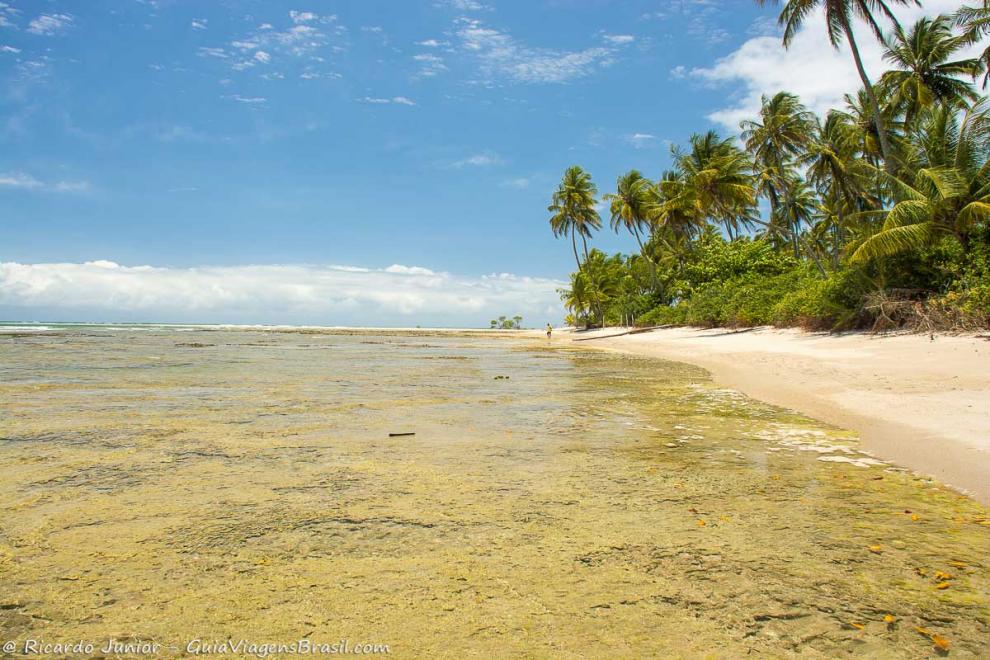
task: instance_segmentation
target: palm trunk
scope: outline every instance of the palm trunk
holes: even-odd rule
[[[571,229],[572,247],[577,267],[577,273],[580,274],[581,269],[581,265],[576,246],[576,235],[574,229]],[[583,302],[581,299],[579,294],[575,290],[575,298],[578,304],[578,314],[583,310]]]
[[[892,149],[886,127],[874,89],[863,64],[859,50],[848,17],[843,12],[842,19],[844,32],[853,55],[857,70],[864,86],[871,109],[874,114],[874,120],[887,173],[893,176],[894,170],[894,164],[892,158]]]
[[[599,294],[593,282],[592,289],[594,293],[595,305],[596,305],[598,314],[601,319],[601,324],[604,328],[604,314]],[[582,239],[586,265],[590,268],[590,262],[586,236],[582,233]]]
[[[635,237],[640,248],[641,255],[646,259],[650,266],[651,276],[652,282],[655,289],[659,288],[658,275],[657,277],[656,266],[651,257],[646,254],[645,247],[640,235],[639,229],[634,224],[633,229],[633,234]]]

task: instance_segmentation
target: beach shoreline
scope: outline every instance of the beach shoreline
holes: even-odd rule
[[[586,332],[556,331],[551,344],[625,353],[687,363],[707,369],[716,382],[757,399],[860,434],[862,449],[878,458],[935,479],[970,496],[985,505],[990,504],[990,340],[980,336],[874,335],[863,333],[826,334],[774,328],[730,329],[679,328],[627,334],[620,327]]]

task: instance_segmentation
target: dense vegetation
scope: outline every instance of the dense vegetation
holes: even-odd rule
[[[785,91],[764,99],[759,117],[742,123],[738,139],[710,132],[693,135],[686,146],[672,148],[673,167],[654,181],[633,170],[618,178],[615,190],[601,197],[609,209],[611,229],[630,232],[640,246],[637,255],[609,255],[588,247],[588,241],[602,226],[597,189],[588,173],[576,165],[566,171],[548,210],[554,235],[569,239],[577,268],[562,296],[572,324],[686,324],[706,326],[780,325],[824,329],[859,328],[988,328],[990,307],[990,114],[983,91],[989,79],[990,47],[977,59],[960,58],[960,51],[990,34],[990,0],[948,16],[922,19],[910,27],[899,26],[887,7],[909,0],[789,0],[780,15],[785,47],[813,6],[824,6],[831,43],[848,43],[864,86],[821,119],[805,108],[797,97]],[[872,83],[861,65],[851,17],[865,18],[885,47],[890,70]],[[876,20],[886,19],[894,26],[890,35],[882,32]]]

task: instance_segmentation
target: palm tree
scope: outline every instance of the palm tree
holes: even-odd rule
[[[980,98],[972,84],[958,78],[965,75],[974,79],[980,72],[980,64],[978,59],[966,59],[950,61],[953,55],[967,44],[967,37],[953,35],[948,17],[940,16],[936,18],[921,18],[906,34],[901,26],[895,27],[891,44],[887,47],[884,58],[895,67],[882,75],[880,84],[890,91],[893,103],[904,111],[906,123],[910,124],[922,109],[938,103],[962,107]]]
[[[810,145],[817,123],[815,116],[803,106],[797,96],[786,92],[780,92],[771,98],[764,96],[759,121],[746,120],[741,123],[742,137],[756,167],[756,187],[759,194],[767,199],[770,205],[772,224],[776,218],[780,197],[792,194],[786,189],[789,183],[799,179],[794,172],[794,161]],[[775,231],[772,238],[776,242],[780,237],[780,232]],[[795,234],[792,241],[796,253],[798,248]]]
[[[597,230],[601,229],[601,220],[596,208],[597,189],[588,173],[579,166],[571,166],[566,170],[548,209],[553,214],[550,219],[551,229],[556,237],[570,235],[572,242],[572,247],[578,270],[581,264],[576,245],[577,236],[581,236],[584,246],[584,252],[586,259],[588,254],[586,240]]]
[[[610,225],[617,234],[621,227],[626,229],[635,237],[642,253],[644,247],[641,232],[649,229],[648,208],[648,191],[652,183],[637,170],[631,170],[617,179],[616,192],[603,195],[603,200],[610,202]]]
[[[970,43],[978,43],[982,38],[990,33],[990,0],[984,0],[982,6],[970,7],[962,7],[953,17],[955,23],[965,29],[965,36]],[[984,89],[990,81],[990,46],[987,46],[980,57],[980,61],[984,74],[983,85]]]
[[[690,139],[691,149],[685,152],[676,147],[671,150],[677,174],[661,182],[665,201],[660,213],[674,211],[687,214],[695,224],[702,224],[708,218],[722,225],[731,238],[755,221],[756,197],[751,163],[746,154],[729,139],[721,139],[713,130],[703,134],[692,135]]]
[[[783,43],[786,49],[812,12],[819,7],[823,9],[826,21],[827,35],[833,47],[837,48],[840,41],[844,36],[850,48],[872,110],[887,172],[893,172],[893,155],[887,134],[887,129],[874,88],[864,67],[852,25],[853,16],[857,16],[865,21],[878,40],[884,41],[883,31],[873,13],[878,13],[895,25],[900,26],[890,7],[896,5],[920,4],[919,0],[786,0],[777,21],[784,27]],[[780,0],[756,0],[759,5],[777,4]]]
[[[817,210],[818,200],[815,194],[805,181],[793,174],[783,187],[783,193],[772,216],[771,224],[786,229],[792,238],[791,244],[796,258],[800,258],[800,243],[799,239],[803,225],[810,224]]]
[[[977,225],[990,221],[990,118],[985,103],[978,103],[959,120],[956,109],[946,106],[940,106],[928,111],[920,123],[912,144],[909,163],[911,178],[889,178],[890,187],[895,191],[897,202],[885,215],[883,224],[879,231],[859,242],[852,256],[853,262],[881,258],[922,247],[944,236],[954,236],[968,252],[971,234]]]
[[[581,237],[584,249],[585,262],[588,257],[587,239],[597,230],[601,228],[601,219],[596,208],[597,189],[588,173],[578,166],[571,166],[566,170],[547,210],[553,214],[550,219],[551,229],[556,237],[570,235],[577,268],[581,271],[581,261],[578,255],[576,243],[577,237]]]

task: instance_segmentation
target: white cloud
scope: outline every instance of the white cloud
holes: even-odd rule
[[[43,35],[51,35],[58,34],[63,32],[72,25],[74,19],[71,15],[58,13],[60,14],[43,14],[31,20],[27,27],[27,31],[34,34]]]
[[[512,188],[520,190],[527,189],[531,183],[530,179],[526,177],[517,177],[504,181],[502,185],[505,187]]]
[[[490,7],[476,0],[440,0],[434,4],[438,7],[447,7],[459,11],[486,11],[490,10]]]
[[[382,105],[386,104],[394,104],[410,106],[414,106],[417,104],[413,100],[403,96],[395,96],[390,98],[376,97],[365,97],[360,100],[365,103]]]
[[[270,62],[271,58],[270,54],[264,51],[258,50],[254,55],[254,59],[259,62],[266,64]]]
[[[0,27],[12,26],[13,24],[10,19],[14,18],[19,11],[8,4],[4,2],[0,2]]]
[[[462,18],[456,20],[455,34],[460,41],[460,49],[479,60],[481,74],[487,83],[504,77],[514,82],[531,83],[561,83],[589,75],[595,70],[612,64],[618,46],[610,41],[608,46],[591,47],[580,51],[563,51],[525,46],[507,33],[488,27],[478,19]]]
[[[670,70],[669,75],[670,79],[676,79],[678,80],[686,78],[688,74],[687,68],[683,65],[677,65]]]
[[[804,28],[796,35],[789,49],[785,51],[778,36],[760,36],[748,40],[734,52],[707,68],[696,68],[689,73],[692,78],[716,85],[734,85],[739,90],[730,104],[708,115],[709,119],[735,132],[741,120],[755,116],[759,112],[761,95],[772,95],[780,91],[796,93],[809,108],[821,114],[832,108],[842,106],[844,93],[853,93],[862,86],[852,58],[844,44],[840,50],[833,49],[826,36],[824,19],[820,10],[809,17]],[[886,68],[882,58],[882,47],[861,21],[857,21],[855,29],[865,66],[874,82]],[[908,25],[923,15],[950,13],[958,9],[959,0],[927,0],[923,9],[912,5],[895,10],[902,23]],[[680,66],[670,73],[675,78],[685,73]]]
[[[436,48],[445,45],[449,45],[448,42],[442,42],[435,39],[427,39],[427,40],[416,42],[416,45],[424,47]]]
[[[65,193],[84,192],[90,189],[89,183],[82,181],[64,181],[46,182],[24,172],[15,172],[11,173],[0,173],[0,191],[4,188]]]
[[[433,77],[447,70],[447,67],[442,57],[429,53],[421,53],[413,56],[413,60],[419,64],[419,70],[416,77]]]
[[[83,263],[52,263],[38,264],[0,263],[0,307],[7,314],[38,314],[37,309],[73,318],[110,320],[132,318],[155,321],[289,323],[486,325],[490,317],[508,313],[545,320],[549,309],[555,318],[562,316],[557,291],[563,282],[505,274],[466,278],[424,268],[394,265],[382,270],[344,266],[264,265],[186,268],[126,267],[107,260]]]
[[[635,148],[640,149],[651,146],[657,138],[655,135],[644,133],[638,133],[638,132],[627,136],[625,140]]]
[[[242,103],[249,105],[262,105],[268,100],[264,97],[247,97],[239,95],[234,95],[229,98]]]
[[[208,19],[202,18],[194,18],[191,22],[191,28],[198,30],[207,30]]]
[[[18,48],[7,45],[2,45],[0,48],[0,52],[17,54],[22,51]]]
[[[315,13],[307,11],[297,11],[293,10],[288,13],[293,23],[300,24],[315,21],[318,17]]]
[[[500,164],[502,161],[498,155],[490,152],[485,152],[481,153],[475,154],[454,162],[450,165],[455,168],[472,167],[485,167]]]
[[[621,34],[623,35],[612,35],[606,34],[602,36],[607,42],[618,45],[622,45],[631,43],[635,41],[635,37],[631,35]]]

